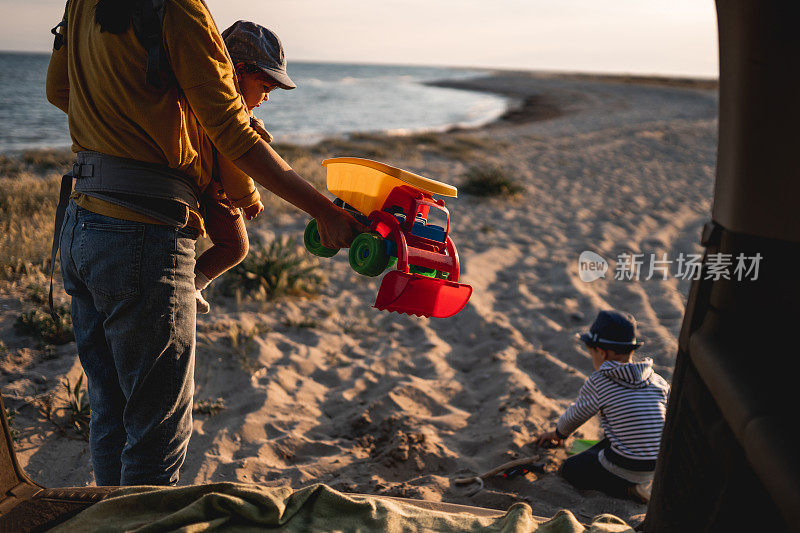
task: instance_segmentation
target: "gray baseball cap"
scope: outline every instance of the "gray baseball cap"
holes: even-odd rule
[[[264,27],[249,21],[239,20],[221,33],[229,53],[234,63],[242,63],[254,65],[260,68],[282,88],[287,90],[296,88],[295,83],[291,80],[286,71],[286,61],[282,44],[275,33]]]

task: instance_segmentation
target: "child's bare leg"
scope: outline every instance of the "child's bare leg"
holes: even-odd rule
[[[243,218],[236,208],[217,202],[207,202],[206,207],[206,228],[213,245],[197,259],[195,270],[195,286],[198,291],[205,289],[211,281],[243,260],[247,255],[249,248],[249,243]],[[201,306],[208,307],[208,303],[198,293],[198,312],[202,312]]]
[[[249,249],[249,243],[243,220],[241,216],[236,219],[230,221],[223,234],[213,234],[209,230],[209,236],[214,244],[198,258],[195,270],[201,282],[205,282],[205,286],[212,280],[239,263],[246,257]]]

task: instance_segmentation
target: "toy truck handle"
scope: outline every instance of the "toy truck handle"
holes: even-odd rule
[[[420,211],[419,207],[423,205],[430,207],[436,208],[444,212],[446,219],[446,227],[445,234],[449,236],[450,228],[450,212],[444,205],[444,200],[431,200],[424,197],[416,198],[417,207],[416,212]],[[407,226],[406,231],[410,231],[414,221],[412,217],[408,217],[410,219],[405,221]]]

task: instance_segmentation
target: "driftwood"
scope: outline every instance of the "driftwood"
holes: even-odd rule
[[[457,478],[453,481],[457,485],[465,485],[473,483],[478,483],[479,487],[476,492],[481,490],[484,486],[484,480],[514,467],[526,465],[530,466],[529,470],[541,473],[544,473],[544,464],[535,461],[533,458],[528,457],[524,458],[518,459],[503,464],[477,476]]]

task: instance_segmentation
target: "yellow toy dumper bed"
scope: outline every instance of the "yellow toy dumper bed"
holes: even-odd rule
[[[348,157],[325,159],[321,164],[327,168],[327,188],[334,195],[366,216],[382,208],[389,194],[397,187],[407,185],[430,194],[448,197],[457,197],[457,189],[453,186],[372,160]]]

